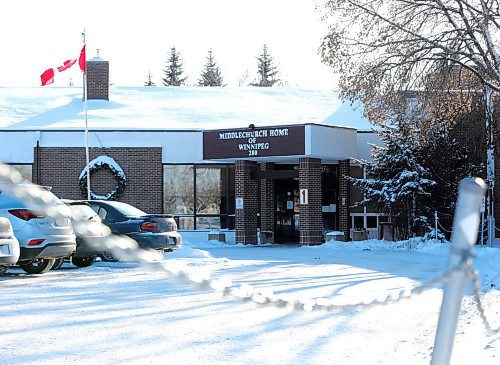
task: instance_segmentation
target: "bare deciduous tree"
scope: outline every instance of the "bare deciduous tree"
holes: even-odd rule
[[[341,76],[340,85],[344,96],[351,98],[362,98],[364,93],[369,90],[386,93],[387,92],[422,88],[429,74],[434,74],[438,65],[449,64],[458,65],[477,77],[480,83],[495,91],[500,91],[500,57],[497,43],[500,29],[500,6],[497,0],[327,0],[326,5],[327,12],[333,16],[336,22],[331,27],[321,46],[322,60],[333,67]]]

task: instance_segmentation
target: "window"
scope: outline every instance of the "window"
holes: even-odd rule
[[[350,202],[351,206],[353,206],[357,203],[363,200],[363,195],[360,189],[352,184],[351,182],[350,184]],[[363,178],[363,171],[362,167],[356,166],[351,166],[350,169],[350,175],[355,178]],[[350,208],[351,212],[360,213],[362,213],[364,210],[363,206],[358,206]]]
[[[355,230],[364,229],[378,229],[379,223],[388,221],[388,216],[371,213],[364,214],[362,213],[351,213],[352,222],[352,226]]]
[[[234,229],[235,196],[234,175],[235,168],[231,165],[164,165],[164,212],[174,215],[180,230],[227,228]]]
[[[366,228],[377,228],[377,216],[376,216],[370,215],[372,216],[366,216]]]
[[[354,216],[353,219],[353,228],[357,230],[365,228],[364,223],[364,217],[362,216]]]
[[[196,209],[198,214],[221,214],[222,190],[222,177],[224,170],[219,167],[196,167]]]
[[[166,165],[164,168],[164,212],[170,214],[194,214],[194,165]]]
[[[108,211],[104,208],[99,206],[100,205],[90,204],[90,206],[104,222],[105,218],[106,219]]]
[[[101,219],[101,220],[105,220],[108,214],[107,210],[104,208],[100,207],[97,213],[98,215]]]
[[[221,227],[221,220],[219,216],[215,217],[197,217],[196,221],[197,223],[197,229],[220,229]]]
[[[322,207],[322,213],[323,231],[330,231],[338,229],[338,216],[337,212],[339,184],[338,175],[338,165],[321,165]]]
[[[179,231],[180,230],[194,230],[194,216],[182,216],[178,215],[180,216],[174,216],[175,219],[177,223]]]

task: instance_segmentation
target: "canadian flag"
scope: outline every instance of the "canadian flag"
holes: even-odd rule
[[[71,59],[64,61],[62,65],[57,67],[56,68],[58,72],[62,72],[70,68],[78,61],[81,71],[84,72],[86,71],[86,65],[85,44],[81,51],[78,59]],[[42,73],[41,78],[41,86],[45,86],[54,83],[54,68],[50,68]]]

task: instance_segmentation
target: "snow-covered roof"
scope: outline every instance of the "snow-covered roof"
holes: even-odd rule
[[[343,104],[333,91],[286,88],[259,88],[255,87],[233,88],[212,88],[190,87],[171,88],[159,87],[110,87],[110,101],[98,100],[88,100],[88,120],[89,128],[130,129],[210,129],[246,127],[250,124],[261,126],[289,124],[320,123],[350,127],[365,131],[371,129],[371,125],[363,116],[360,107],[354,109],[347,103]],[[84,107],[82,101],[82,89],[77,87],[52,87],[22,88],[0,87],[0,128],[17,129],[80,129],[84,127]]]

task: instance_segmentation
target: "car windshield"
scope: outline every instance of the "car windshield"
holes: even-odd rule
[[[127,216],[143,216],[148,214],[145,212],[128,204],[119,202],[112,202],[112,206],[118,211],[123,214]]]

